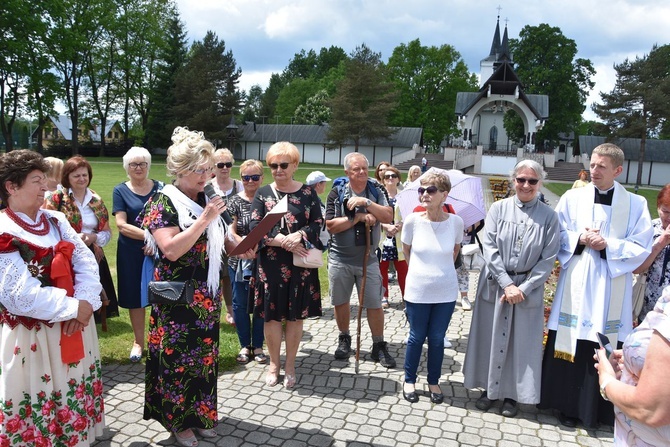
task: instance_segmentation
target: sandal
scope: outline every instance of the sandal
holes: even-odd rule
[[[143,351],[142,346],[138,345],[139,344],[134,344],[130,352],[130,356],[129,357],[130,361],[134,363],[138,362],[142,359],[143,353]]]
[[[247,364],[251,361],[249,349],[247,347],[243,347],[236,358],[236,362],[239,364]]]
[[[257,348],[253,349],[254,358],[255,362],[259,363],[260,364],[265,364],[267,361],[267,357],[265,353],[263,352],[262,348]]]
[[[384,309],[388,309],[389,307],[389,302],[387,298],[383,298],[382,301],[382,308]]]

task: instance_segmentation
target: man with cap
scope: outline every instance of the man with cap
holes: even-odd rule
[[[326,188],[326,182],[331,181],[323,172],[319,171],[312,171],[307,177],[305,183],[309,186],[313,186],[313,187],[319,196],[324,193]],[[325,219],[320,235],[320,239],[324,247],[327,247],[330,237],[330,235],[326,228]],[[320,197],[319,198],[320,205],[321,207],[322,215],[325,216],[326,208],[322,201]]]

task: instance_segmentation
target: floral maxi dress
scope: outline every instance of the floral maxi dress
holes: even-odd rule
[[[217,423],[217,386],[219,343],[219,334],[222,288],[215,298],[211,296],[207,286],[208,259],[206,233],[203,233],[191,249],[174,262],[162,257],[158,260],[154,272],[154,280],[186,281],[192,278],[195,284],[194,300],[191,305],[177,304],[152,305],[148,331],[148,355],[146,365],[144,420],[155,419],[171,432],[178,432],[191,428],[213,428]],[[144,213],[137,218],[142,218],[142,228],[155,229],[179,226],[178,217],[175,207],[166,195],[159,193],[147,203]],[[202,201],[200,205],[204,206],[204,195],[200,194]]]

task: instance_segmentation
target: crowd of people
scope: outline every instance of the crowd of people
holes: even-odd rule
[[[202,133],[179,127],[174,130],[166,162],[170,185],[150,178],[151,154],[144,148],[132,147],[122,159],[128,180],[114,187],[112,209],[118,231],[117,292],[102,248],[112,239],[107,206],[91,187],[92,165],[79,155],[62,162],[25,149],[0,156],[0,325],[3,357],[0,384],[0,445],[22,445],[26,429],[49,445],[87,446],[103,433],[104,419],[102,372],[95,321],[118,316],[120,307],[128,310],[133,336],[129,357],[134,363],[146,358],[144,418],[158,421],[182,447],[196,447],[199,438],[216,438],[220,322],[234,323],[240,346],[237,363],[268,364],[264,384],[292,389],[299,383],[296,364],[305,319],[322,317],[322,295],[318,266],[305,261],[313,251],[327,251],[328,292],[334,311],[334,359],[344,361],[361,352],[360,328],[363,309],[372,335],[368,358],[386,368],[397,367],[384,336],[390,265],[394,267],[409,328],[404,359],[403,398],[413,404],[421,399],[416,387],[424,342],[428,344],[425,370],[431,404],[442,404],[445,398],[440,385],[447,329],[459,298],[463,293],[461,246],[472,231],[446,204],[452,187],[449,176],[424,164],[412,167],[404,184],[401,172],[389,162],[379,163],[370,179],[368,159],[358,151],[344,156],[344,175],[333,182],[321,171],[311,172],[304,183],[295,179],[301,153],[291,142],[277,142],[268,149],[265,161],[245,160],[235,179],[233,154],[227,149],[215,149]],[[651,221],[645,198],[628,192],[616,180],[623,170],[623,151],[609,142],[592,150],[588,182],[585,170],[553,209],[539,196],[546,173],[538,162],[523,159],[514,167],[509,180],[514,193],[490,206],[481,234],[483,264],[479,275],[463,370],[465,388],[481,390],[474,407],[487,412],[499,401],[503,417],[516,417],[519,403],[555,410],[563,426],[594,428],[601,424],[615,426],[615,445],[667,445],[670,441],[670,392],[663,379],[670,364],[670,247],[670,183],[657,196],[658,219]],[[560,272],[544,339],[545,282],[558,264]],[[419,206],[403,217],[395,198],[402,189],[416,188]],[[175,302],[156,301],[152,286],[163,281],[180,292]],[[359,300],[355,349],[351,333],[351,297],[355,286]],[[633,274],[644,278],[640,304],[633,304]],[[15,405],[26,400],[43,408],[39,418]],[[604,338],[615,348],[610,355],[602,347]],[[273,209],[282,203],[287,207],[276,218]],[[273,181],[263,186],[267,168]],[[463,310],[471,310],[470,302],[462,298]]]

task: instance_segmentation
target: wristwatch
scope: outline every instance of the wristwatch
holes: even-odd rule
[[[368,207],[372,204],[372,201],[370,199],[366,199],[365,206]]]
[[[606,388],[612,381],[617,380],[610,377],[611,378],[606,379],[600,387],[600,394],[602,398],[606,401],[610,401],[609,400],[606,393]]]

